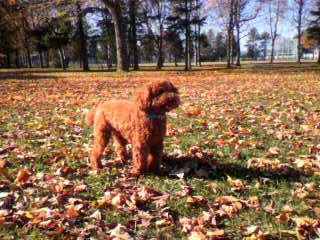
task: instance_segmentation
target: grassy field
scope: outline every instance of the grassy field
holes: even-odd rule
[[[0,173],[0,239],[85,239],[89,237],[93,239],[291,239],[320,239],[320,141],[320,66],[310,63],[301,65],[283,64],[246,65],[241,68],[228,70],[220,66],[206,66],[191,72],[176,71],[172,67],[157,73],[146,67],[141,71],[125,73],[107,72],[93,72],[42,70],[0,70]],[[83,110],[94,106],[97,102],[115,98],[130,98],[130,94],[137,87],[154,79],[164,79],[172,81],[179,87],[182,103],[181,107],[169,114],[168,135],[165,141],[164,173],[160,175],[151,174],[135,178],[129,177],[130,165],[122,166],[113,153],[111,144],[106,150],[104,160],[105,168],[100,172],[91,171],[88,166],[88,157],[92,144],[92,128],[86,125],[83,118]]]

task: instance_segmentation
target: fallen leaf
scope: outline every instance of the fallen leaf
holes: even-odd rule
[[[155,223],[157,227],[163,227],[170,226],[172,223],[172,221],[168,219],[162,219],[155,222]]]
[[[186,204],[190,206],[196,206],[205,204],[207,202],[205,198],[202,196],[189,196],[186,201]]]
[[[16,180],[19,182],[26,182],[29,178],[31,176],[31,172],[30,174],[27,170],[23,169],[20,169],[17,175]]]
[[[188,240],[206,240],[208,239],[203,233],[194,231],[192,233],[191,231],[189,238],[188,236]]]

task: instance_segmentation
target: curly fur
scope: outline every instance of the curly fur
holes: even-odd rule
[[[165,113],[179,106],[180,101],[177,88],[170,81],[155,81],[135,91],[133,95],[133,101],[113,100],[99,104],[97,108],[87,113],[86,118],[88,124],[93,124],[94,128],[94,146],[90,157],[91,167],[95,169],[101,168],[101,158],[105,148],[110,138],[112,138],[115,146],[115,151],[122,161],[126,161],[128,157],[125,146],[130,143],[132,147],[133,169],[134,173],[139,174],[150,171],[159,171],[163,152],[163,141],[166,131],[166,120]]]

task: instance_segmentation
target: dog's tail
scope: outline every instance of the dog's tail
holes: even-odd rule
[[[96,109],[91,109],[93,110],[90,110],[86,113],[85,118],[88,125],[93,125],[94,123],[94,118],[96,111]]]

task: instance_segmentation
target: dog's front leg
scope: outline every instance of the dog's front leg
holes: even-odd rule
[[[163,143],[159,143],[159,144],[152,146],[150,150],[150,154],[148,158],[148,170],[156,173],[160,171],[160,167],[162,159],[163,153]]]
[[[139,144],[134,144],[132,149],[133,161],[134,166],[133,167],[133,173],[138,175],[147,171],[147,158],[149,153],[149,149],[146,144],[142,144],[138,143]]]

